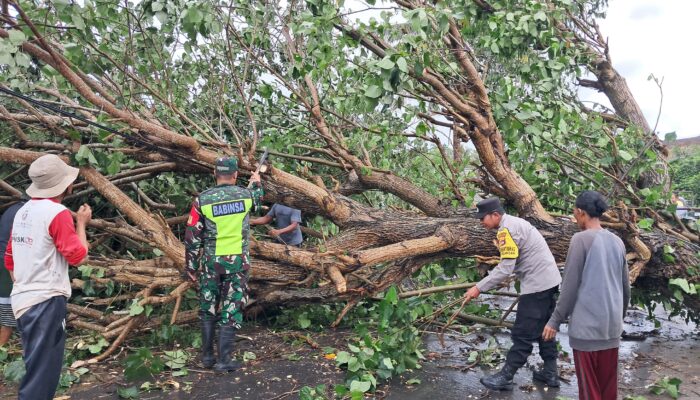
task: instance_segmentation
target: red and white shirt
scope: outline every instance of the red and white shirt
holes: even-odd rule
[[[11,296],[12,308],[16,318],[20,318],[23,313],[31,307],[59,295],[70,297],[71,290],[67,266],[80,263],[88,253],[76,232],[72,216],[67,208],[54,199],[32,199],[19,209],[15,217],[9,242],[4,256],[6,269],[13,272],[15,280]]]

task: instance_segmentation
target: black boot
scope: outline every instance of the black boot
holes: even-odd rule
[[[201,357],[202,364],[204,368],[209,369],[213,367],[216,360],[214,354],[214,341],[216,321],[214,317],[208,314],[202,314],[200,317],[200,324],[202,336]]]
[[[480,380],[481,383],[488,388],[494,390],[513,390],[513,378],[518,369],[511,367],[506,364],[499,372],[493,375],[482,377]]]
[[[214,370],[221,372],[230,372],[240,368],[241,364],[231,358],[235,336],[236,329],[227,325],[226,327],[220,327],[218,349],[218,361],[214,366]]]
[[[533,371],[533,380],[538,381],[545,383],[549,387],[559,387],[560,385],[557,367],[557,362],[555,358],[551,360],[545,360],[543,368],[541,370]]]

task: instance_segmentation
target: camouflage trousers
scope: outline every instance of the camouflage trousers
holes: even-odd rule
[[[229,257],[215,257],[205,262],[199,275],[200,299],[200,313],[215,317],[219,315],[218,322],[219,326],[230,326],[240,330],[243,319],[243,308],[248,302],[248,290],[247,285],[249,273],[249,265],[246,257],[236,256],[234,260]]]

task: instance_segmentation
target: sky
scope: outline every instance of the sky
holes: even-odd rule
[[[697,18],[700,13],[700,1],[688,0],[610,0],[607,17],[599,21],[602,33],[608,37],[613,65],[626,80],[652,128],[657,120],[660,96],[658,88],[654,82],[646,80],[650,73],[663,80],[663,107],[657,131],[662,139],[666,133],[675,131],[678,138],[700,136],[700,102],[698,98],[700,94],[700,22]],[[588,92],[581,95],[587,99],[595,99],[603,104],[607,101],[602,95]]]

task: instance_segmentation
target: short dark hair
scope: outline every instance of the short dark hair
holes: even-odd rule
[[[606,200],[603,195],[596,191],[582,191],[577,198],[575,202],[575,207],[585,211],[591,218],[599,218],[609,207]]]

